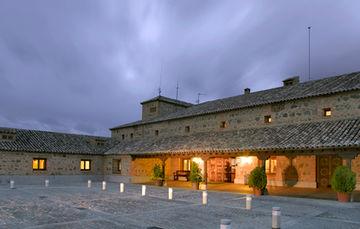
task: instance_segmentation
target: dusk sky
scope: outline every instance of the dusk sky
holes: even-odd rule
[[[162,95],[174,98],[176,94],[176,82],[180,85],[179,99],[195,104],[198,92],[203,93],[202,101],[242,94],[244,88],[248,87],[255,91],[281,86],[281,80],[298,74],[303,82],[308,80],[308,26],[312,26],[311,35],[311,78],[315,79],[360,70],[360,1],[287,1],[217,1],[179,1],[175,0],[149,1],[66,0],[54,1],[0,0],[0,126],[108,136],[110,127],[141,119],[141,101],[155,97],[161,80]]]

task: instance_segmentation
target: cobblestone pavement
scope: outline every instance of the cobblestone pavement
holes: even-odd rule
[[[57,186],[52,184],[48,187],[36,186],[16,186],[15,190],[5,186],[0,186],[0,228],[219,228],[220,220],[226,218],[232,220],[232,228],[271,228],[271,210],[273,206],[281,207],[281,228],[360,228],[360,203],[351,203],[343,204],[335,201],[266,196],[252,199],[252,210],[246,210],[244,195],[221,192],[208,191],[208,205],[201,205],[202,192],[182,189],[174,189],[174,200],[168,200],[168,188],[148,186],[145,198],[141,196],[141,185],[126,184],[124,193],[119,193],[119,184],[109,182],[107,191],[101,191],[101,183],[93,183],[92,188],[88,189],[86,183]]]

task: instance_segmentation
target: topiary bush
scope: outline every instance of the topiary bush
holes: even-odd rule
[[[352,172],[350,168],[346,166],[338,166],[335,170],[331,179],[331,185],[333,190],[337,192],[348,193],[350,193],[355,189],[356,185],[356,173]]]
[[[203,181],[201,170],[198,165],[197,163],[193,162],[192,161],[191,166],[189,178],[190,181],[194,183],[199,183]]]
[[[155,180],[163,180],[164,176],[164,174],[160,165],[156,164],[155,164],[153,168],[152,179]]]
[[[261,167],[255,167],[251,172],[249,176],[249,180],[248,181],[249,187],[255,188],[261,190],[265,189],[267,184],[267,178],[264,169]]]

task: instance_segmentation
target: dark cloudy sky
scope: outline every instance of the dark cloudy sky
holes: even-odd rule
[[[198,92],[205,93],[201,101],[240,94],[249,86],[253,91],[279,86],[282,79],[299,74],[303,81],[307,80],[307,26],[312,25],[312,79],[360,70],[360,1],[329,1],[253,1],[217,1],[183,1],[173,0],[153,1],[63,0],[59,1],[17,0],[0,0],[0,126],[103,135],[109,135],[108,128],[124,123],[137,120],[141,118],[140,101],[156,96],[161,74],[162,76],[162,95],[175,97],[176,81],[180,86],[180,99],[195,103]]]

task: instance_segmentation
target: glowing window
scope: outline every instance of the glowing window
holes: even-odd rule
[[[80,170],[83,171],[87,171],[91,170],[91,160],[86,160],[82,159],[80,162]]]
[[[277,173],[276,172],[277,162],[276,158],[271,158],[267,160],[266,159],[265,165],[265,169],[266,173],[271,174]]]
[[[268,116],[264,116],[264,122],[267,123],[271,123],[272,122],[272,118],[271,115],[266,115]]]
[[[34,158],[33,161],[32,166],[33,170],[46,170],[46,159]]]
[[[222,121],[220,124],[220,128],[226,128],[227,126],[227,125],[226,121]]]
[[[323,115],[326,117],[330,117],[332,114],[331,108],[324,108],[323,111]]]

